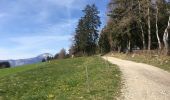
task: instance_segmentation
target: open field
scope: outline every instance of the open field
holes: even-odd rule
[[[59,60],[43,63],[32,65],[30,65],[23,67],[11,69],[6,69],[0,70],[0,99],[9,100],[69,100],[82,100],[95,100],[93,99],[102,100],[113,100],[117,98],[120,94],[121,82],[121,74],[117,66],[111,64],[105,61],[98,57],[79,57],[81,58],[67,59],[63,60]]]
[[[34,69],[40,66],[43,66],[45,64],[43,63],[39,63],[39,64],[25,65],[25,66],[10,68],[4,69],[0,69],[0,77],[2,77],[15,74],[21,72],[23,72],[29,70]]]

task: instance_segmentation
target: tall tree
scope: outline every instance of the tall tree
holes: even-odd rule
[[[90,54],[94,54],[96,50],[97,45],[97,41],[99,36],[98,26],[99,28],[101,23],[100,21],[100,18],[98,14],[99,14],[99,11],[98,11],[96,6],[94,4],[92,5],[87,5],[85,9],[83,11],[85,14],[83,18],[84,18],[85,31],[87,35],[88,33],[88,38],[86,50],[86,53]]]
[[[108,53],[110,51],[111,47],[109,41],[110,36],[107,35],[109,35],[106,29],[105,28],[103,29],[102,30],[100,34],[99,42],[100,52],[103,53]]]
[[[165,55],[168,55],[169,53],[169,42],[168,44],[169,40],[169,36],[170,24],[170,15],[169,17],[168,24],[166,29],[165,30],[163,37],[163,39],[165,47]]]
[[[110,4],[109,9],[110,10],[109,15],[111,19],[115,25],[113,25],[112,31],[113,31],[117,30],[116,34],[118,35],[112,35],[114,40],[117,37],[119,37],[119,41],[117,41],[119,45],[118,47],[120,51],[120,47],[123,51],[126,49],[131,52],[133,45],[137,45],[137,43],[133,42],[136,40],[134,39],[140,36],[137,34],[136,33],[137,27],[138,29],[137,24],[137,15],[138,11],[137,13],[138,6],[135,6],[139,3],[137,1],[131,0],[126,1],[122,0],[111,0]],[[111,32],[114,33],[116,32]],[[109,25],[108,26],[109,28]]]
[[[169,42],[170,19],[169,17],[169,21],[167,20],[169,16],[166,9],[170,7],[170,2],[169,4],[167,0],[110,0],[109,6],[108,8],[109,12],[108,13],[109,19],[107,24],[105,28],[108,31],[103,33],[105,33],[105,35],[101,34],[101,39],[107,35],[109,38],[107,41],[109,40],[109,43],[112,49],[111,50],[125,51],[126,50],[131,51],[133,47],[133,49],[145,49],[148,45],[148,50],[155,49],[159,48],[160,49],[163,47],[162,42],[164,42],[165,49],[167,55],[169,51],[170,40]],[[166,25],[167,21],[168,21],[168,26]],[[156,33],[157,34],[152,34],[152,33]]]
[[[84,16],[80,19],[77,27],[76,30],[74,38],[74,45],[76,49],[76,52],[83,52],[83,54],[87,54],[90,55],[95,53],[96,52],[98,37],[99,39],[98,28],[100,27],[101,21],[100,23],[99,11],[98,11],[96,6],[94,4],[92,5],[87,5],[83,11],[84,12]]]
[[[155,13],[156,17],[155,15],[156,19],[156,34],[158,42],[159,47],[160,51],[162,47],[161,45],[160,36],[159,38],[159,33],[158,20],[159,11],[158,4],[160,0],[157,0],[155,3],[156,7],[155,5],[156,9],[156,15]]]
[[[165,55],[169,55],[170,53],[170,47],[169,49],[170,41],[169,33],[170,31],[170,14],[169,16],[170,12],[170,4],[167,4],[166,2],[166,5],[164,0],[164,3],[163,8],[165,8],[166,7],[166,10],[164,10],[163,15],[166,14],[168,14],[168,19],[167,17],[168,21],[168,25],[166,26],[165,27],[164,34],[163,35],[163,39],[165,51]],[[167,1],[170,2],[169,0]],[[164,25],[164,24],[163,23],[163,25]],[[165,7],[164,7],[164,6],[165,6]]]
[[[66,56],[66,50],[64,48],[60,50],[58,57],[60,59],[64,59]]]
[[[141,31],[142,41],[144,51],[146,48],[145,37],[144,30],[143,26],[142,21],[143,14],[141,13],[142,11],[141,6],[141,2],[142,1],[138,0],[138,4],[139,18],[139,23]]]
[[[150,13],[150,9],[151,1],[149,0],[147,0],[147,12],[148,20],[147,18],[148,28],[148,50],[151,50],[151,26]]]
[[[115,33],[120,34],[122,39],[125,35],[127,38],[122,40],[126,41],[127,46],[127,50],[128,48],[137,46],[141,48],[142,47],[141,44],[143,44],[143,49],[147,48],[146,47],[147,44],[148,46],[148,50],[150,50],[152,46],[152,48],[156,48],[156,46],[155,42],[158,41],[158,44],[161,44],[161,40],[160,38],[162,35],[158,33],[161,33],[163,28],[165,28],[165,25],[162,24],[165,23],[166,16],[165,11],[166,9],[164,4],[167,4],[167,1],[163,0],[156,0],[158,5],[157,7],[153,6],[155,0],[115,0],[111,0],[109,6],[109,16],[114,24],[116,24],[112,26],[114,26],[111,30],[113,31],[118,29],[120,31]],[[140,39],[137,40],[138,37],[141,37],[141,41]],[[156,12],[155,13],[156,15],[154,16],[154,11],[158,11]],[[109,23],[107,23],[107,27],[109,27]],[[150,34],[154,32],[157,34]],[[145,41],[147,40],[148,42],[146,43]],[[115,37],[114,35],[111,36]],[[156,28],[155,26],[156,23]],[[140,33],[142,34],[137,34]],[[137,22],[137,26],[136,24]]]
[[[88,39],[88,35],[85,31],[84,18],[81,18],[78,23],[74,37],[74,44],[73,44],[75,48],[75,54],[77,52],[81,52],[85,53],[87,45]]]

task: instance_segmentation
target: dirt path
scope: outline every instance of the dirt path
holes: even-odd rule
[[[105,59],[114,64],[118,65],[123,74],[123,77],[125,85],[122,91],[123,92],[122,95],[123,95],[125,100],[170,100],[170,73],[156,67],[154,67],[150,65],[140,63],[136,63],[131,61],[123,60],[112,57],[102,57]]]

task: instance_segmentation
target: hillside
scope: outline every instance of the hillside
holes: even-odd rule
[[[74,100],[86,99],[111,100],[115,99],[119,96],[120,90],[121,78],[119,69],[114,65],[112,65],[98,57],[83,57],[79,58],[61,60],[58,60],[50,62],[43,63],[32,65],[30,65],[18,68],[6,69],[0,70],[0,99],[9,100],[67,100],[65,99]],[[86,65],[87,67],[87,72],[86,69]],[[88,72],[88,75],[85,73]]]

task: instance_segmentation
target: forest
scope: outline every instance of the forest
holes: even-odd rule
[[[79,22],[75,30],[75,33],[73,37],[73,44],[71,48],[70,49],[71,53],[73,53],[76,55],[91,55],[97,53],[107,53],[113,51],[115,51],[127,53],[132,52],[136,50],[147,51],[147,52],[154,51],[162,55],[169,55],[170,53],[169,47],[170,43],[169,39],[170,39],[169,35],[170,27],[170,16],[169,8],[170,10],[170,5],[169,1],[165,0],[112,0],[108,3],[108,7],[107,16],[108,18],[105,27],[103,27],[101,31],[99,31],[100,23],[101,25],[99,14],[100,13],[95,5],[87,5],[85,9],[83,10],[84,16],[80,18]]]

